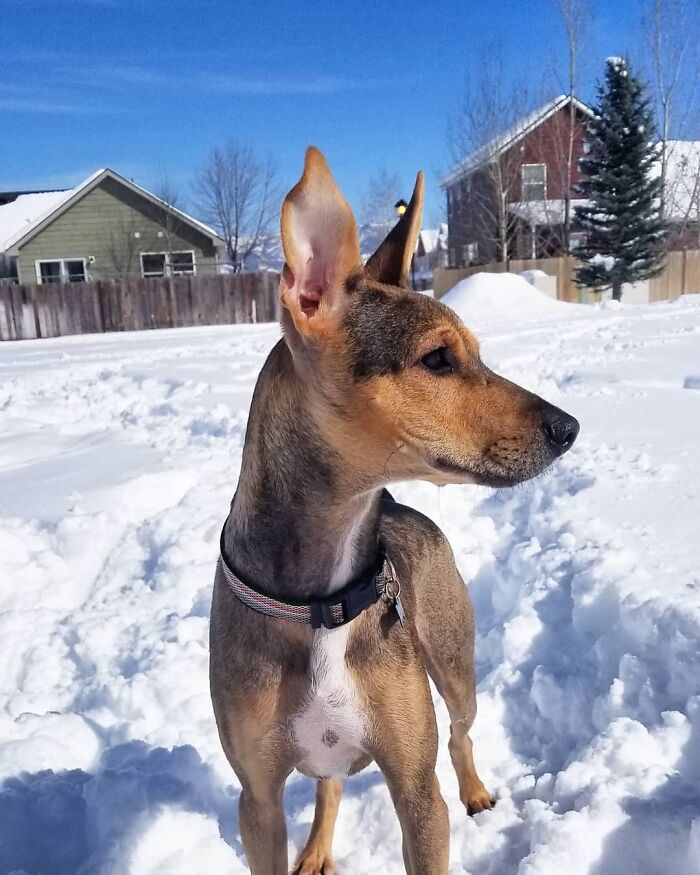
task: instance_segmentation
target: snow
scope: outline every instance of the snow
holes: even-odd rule
[[[441,742],[437,769],[451,819],[451,873],[539,875],[696,875],[700,870],[700,591],[697,521],[700,510],[700,296],[687,296],[672,304],[589,308],[549,301],[519,277],[496,276],[463,282],[447,297],[470,321],[488,365],[576,414],[583,427],[578,443],[549,473],[516,490],[400,484],[394,494],[432,516],[446,531],[476,606],[479,714],[473,731],[477,766],[499,801],[495,809],[468,819],[462,811],[447,749],[448,719],[444,703],[435,695]],[[192,875],[247,872],[235,814],[239,788],[220,750],[207,689],[207,619],[218,537],[238,475],[248,405],[259,368],[279,333],[277,327],[239,325],[0,344],[0,640],[0,872],[33,875]],[[338,875],[402,872],[399,829],[386,786],[374,767],[347,781],[334,843]],[[313,815],[313,783],[293,774],[285,795],[291,860],[304,841]]]
[[[67,195],[67,191],[55,191],[53,192],[40,192],[20,195],[13,201],[7,204],[0,205],[0,252],[4,252],[9,246],[9,242],[33,226],[35,222],[49,213],[65,200]]]
[[[467,324],[483,321],[487,322],[501,319],[526,318],[532,314],[546,315],[553,314],[560,315],[573,313],[579,309],[579,305],[565,304],[544,294],[536,289],[526,276],[507,273],[476,273],[459,282],[441,298],[442,303],[446,304],[456,311]]]

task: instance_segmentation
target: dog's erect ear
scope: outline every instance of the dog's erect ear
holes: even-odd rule
[[[349,275],[362,270],[357,227],[350,207],[337,186],[325,159],[318,149],[311,147],[307,149],[303,176],[284,199],[281,215],[281,235],[285,261],[280,287],[280,299],[289,312],[298,331],[305,336],[320,336],[331,333],[336,329],[350,300],[344,284]]]
[[[365,265],[365,275],[384,284],[407,287],[409,271],[421,224],[424,195],[424,174],[419,171],[410,203],[399,221]]]

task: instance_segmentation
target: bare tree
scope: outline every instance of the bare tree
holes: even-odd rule
[[[276,209],[277,191],[275,167],[270,160],[263,161],[258,159],[251,148],[235,140],[230,140],[227,144],[214,150],[200,170],[195,183],[195,189],[201,210],[206,218],[220,233],[225,241],[228,256],[235,273],[243,270],[247,259],[259,246],[262,240],[268,234]]]
[[[653,87],[657,110],[657,124],[660,141],[660,162],[662,182],[661,211],[664,219],[673,221],[681,235],[697,213],[698,191],[700,187],[700,162],[690,154],[674,154],[673,138],[682,139],[691,130],[695,135],[700,124],[700,19],[698,15],[697,0],[646,0],[644,28],[648,52],[649,66],[648,74]]]
[[[401,184],[397,173],[382,168],[369,180],[361,208],[361,221],[368,224],[383,225],[394,225],[397,219],[395,206],[401,197]]]
[[[582,44],[587,35],[592,17],[590,0],[554,0],[563,25],[567,43],[567,74],[566,81],[567,93],[571,99],[569,106],[568,125],[563,139],[565,152],[561,164],[563,172],[563,247],[566,254],[571,252],[571,225],[572,221],[571,198],[575,141],[577,132],[575,99],[579,91],[578,86],[579,79],[578,62]],[[561,139],[557,136],[557,142],[562,143]]]
[[[129,209],[110,222],[108,233],[107,246],[108,262],[112,272],[117,278],[125,280],[136,273],[138,268],[137,259],[140,242],[137,235],[139,230],[135,218],[135,213]]]
[[[467,85],[460,110],[450,123],[448,136],[454,159],[469,179],[463,190],[457,190],[458,197],[469,205],[462,204],[461,214],[464,222],[476,223],[468,230],[493,247],[497,261],[506,262],[515,239],[517,223],[509,207],[520,188],[521,164],[518,156],[506,145],[516,134],[530,107],[530,99],[525,85],[511,85],[506,76],[506,65],[501,47],[485,47],[480,64],[480,74]],[[453,228],[459,224],[459,210],[451,203]]]
[[[161,172],[160,177],[154,192],[158,202],[150,205],[149,210],[149,216],[158,226],[163,235],[167,257],[168,267],[172,268],[172,257],[174,240],[180,235],[183,229],[183,224],[178,214],[182,209],[183,203],[182,193],[176,186],[167,172]]]

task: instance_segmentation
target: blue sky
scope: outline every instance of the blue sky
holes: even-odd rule
[[[427,223],[439,216],[438,174],[448,167],[447,120],[456,107],[466,77],[473,75],[485,47],[497,40],[503,45],[513,77],[538,84],[549,77],[551,95],[560,91],[554,70],[564,64],[564,43],[553,0],[472,0],[433,2],[304,2],[219,0],[0,0],[0,189],[72,186],[98,167],[108,166],[151,187],[165,172],[192,205],[191,178],[211,148],[233,136],[250,143],[262,156],[271,155],[278,164],[281,185],[288,188],[299,174],[306,145],[313,143],[323,149],[354,207],[359,208],[369,177],[382,166],[399,173],[408,197],[417,168],[425,169],[428,179]],[[629,53],[634,60],[641,44],[639,0],[597,0],[587,57],[588,95],[607,55]]]

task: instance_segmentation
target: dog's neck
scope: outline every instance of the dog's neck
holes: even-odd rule
[[[342,458],[328,445],[310,413],[310,390],[296,374],[289,349],[282,340],[271,353],[260,375],[251,407],[240,476],[224,538],[227,558],[243,579],[271,594],[299,598],[325,594],[337,590],[375,562],[378,549],[378,522],[381,490],[367,491],[344,470]]]

